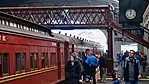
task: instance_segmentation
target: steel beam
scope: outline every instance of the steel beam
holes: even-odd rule
[[[0,8],[0,11],[2,11],[9,14],[19,17],[32,22],[42,25],[46,25],[54,27],[65,25],[65,26],[69,26],[69,25],[73,26],[80,25],[92,27],[92,26],[95,27],[95,26],[99,28],[102,27],[102,28],[105,27],[105,28],[109,26],[110,9],[108,8],[111,7],[107,5],[103,5],[101,6],[59,6],[41,7],[8,7]]]

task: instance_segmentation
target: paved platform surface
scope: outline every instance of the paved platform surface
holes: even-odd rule
[[[142,80],[138,82],[140,83],[138,84],[149,84],[149,80]],[[107,81],[105,82],[107,83],[103,83],[99,82],[96,84],[113,84],[113,81],[109,80]]]

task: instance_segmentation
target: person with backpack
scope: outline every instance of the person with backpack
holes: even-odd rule
[[[87,75],[89,67],[88,66],[85,61],[86,61],[86,60],[90,55],[90,50],[88,49],[86,49],[85,52],[82,53],[83,66],[84,69],[83,74],[83,81],[85,81],[85,76]]]
[[[141,77],[141,67],[138,59],[135,58],[135,51],[134,50],[130,50],[129,56],[125,58],[125,59],[122,64],[122,75],[121,79],[124,77],[125,84],[138,84],[138,79],[142,78]]]
[[[93,84],[96,84],[96,80],[95,76],[96,72],[96,68],[98,67],[99,63],[98,62],[98,58],[96,56],[92,55],[90,55],[86,60],[85,62],[88,66],[88,73],[87,74],[91,76],[93,79]]]

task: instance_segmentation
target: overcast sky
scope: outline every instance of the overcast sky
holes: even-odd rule
[[[98,29],[87,29],[83,30],[81,29],[79,30],[52,30],[52,32],[57,33],[60,31],[61,31],[62,34],[68,33],[66,34],[69,35],[71,34],[73,37],[75,35],[76,36],[87,39],[88,40],[94,41],[97,42],[99,42],[103,47],[105,51],[107,48],[107,41],[106,37],[102,31]]]

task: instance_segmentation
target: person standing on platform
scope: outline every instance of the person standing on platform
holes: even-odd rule
[[[91,50],[87,49],[86,48],[85,53],[84,52],[82,56],[83,64],[84,71],[83,74],[83,80],[85,80],[85,76],[87,75],[88,71],[88,66],[85,62],[88,57],[89,55],[90,57],[90,51]]]
[[[98,60],[96,56],[92,55],[90,55],[86,60],[85,62],[89,67],[87,75],[88,73],[93,79],[93,84],[96,84],[96,80],[95,76],[96,72],[96,67],[97,69],[99,62],[98,64]]]
[[[125,84],[138,84],[138,79],[142,78],[141,77],[141,69],[140,65],[139,60],[135,58],[135,51],[134,50],[130,50],[129,56],[125,58],[125,59],[122,65],[122,70],[121,79],[124,77]]]
[[[143,54],[145,53],[141,53],[141,57],[142,67],[143,72],[145,72],[145,68],[147,64],[146,59],[147,61],[147,57]]]
[[[78,61],[80,65],[81,69],[81,77],[82,79],[83,72],[84,70],[83,65],[83,61],[81,57],[80,59],[79,53],[75,52],[74,51],[73,56],[77,57],[76,58],[76,61]],[[83,80],[79,80],[81,81]]]
[[[105,82],[106,70],[106,65],[107,61],[105,60],[107,60],[105,56],[100,55],[99,60],[100,73],[101,82]]]
[[[66,73],[66,84],[79,84],[79,80],[81,79],[81,69],[80,65],[78,61],[76,61],[76,57],[74,56],[70,56],[70,59],[66,65],[65,71]]]

